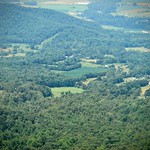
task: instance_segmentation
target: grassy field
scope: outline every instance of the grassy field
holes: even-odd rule
[[[4,52],[8,52],[9,54],[5,56],[2,57],[11,57],[16,56],[21,57],[25,57],[27,52],[32,52],[30,51],[35,52],[39,51],[37,50],[39,49],[34,49],[34,50],[30,48],[31,47],[27,44],[13,43],[9,44],[12,46],[8,46],[6,49],[0,48],[0,51]],[[17,51],[14,53],[12,53],[13,50]]]
[[[148,49],[144,47],[131,47],[124,49],[127,51],[132,51],[145,52],[150,52],[150,49]]]
[[[63,74],[66,76],[76,78],[81,77],[86,74],[91,73],[98,73],[102,72],[106,70],[106,68],[102,68],[98,67],[100,68],[92,67],[83,67],[69,71],[64,71],[52,70],[53,72]]]
[[[133,33],[143,33],[147,34],[150,33],[150,31],[147,31],[135,29],[127,29],[113,26],[104,25],[100,26],[104,29],[109,30],[113,30],[126,32]]]
[[[56,97],[60,97],[62,92],[69,92],[69,91],[74,94],[77,93],[82,93],[84,90],[80,88],[72,87],[58,87],[56,88],[51,88],[52,92],[55,98]]]
[[[39,7],[42,8],[53,9],[57,11],[66,12],[82,12],[87,9],[87,5],[77,4],[45,4],[47,5],[43,4],[39,4]]]
[[[141,96],[145,96],[144,95],[146,91],[146,90],[150,89],[150,83],[149,85],[142,87],[141,88]]]
[[[87,5],[91,2],[88,0],[81,0],[83,1],[79,0],[56,0],[58,1],[54,0],[50,0],[52,1],[44,1],[38,2],[38,7],[43,8],[52,9],[63,12],[70,14],[72,12],[82,12],[87,9]]]
[[[63,72],[63,74],[69,77],[74,77],[74,78],[83,76],[84,74],[93,73],[99,73],[105,70],[105,68],[101,68],[91,67],[82,67],[74,70],[68,71]]]
[[[43,4],[78,4],[82,3],[83,4],[87,4],[93,0],[36,0],[34,1],[41,2]]]
[[[100,65],[88,62],[81,62],[83,68],[84,67],[88,67],[95,68],[100,67]]]
[[[129,71],[129,69],[127,65],[123,64],[115,63],[117,64],[114,64],[116,70],[121,69],[123,70],[121,71],[128,73]]]

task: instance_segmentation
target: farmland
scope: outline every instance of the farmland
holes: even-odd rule
[[[64,72],[63,74],[69,77],[80,77],[86,74],[93,73],[100,73],[106,70],[107,69],[102,68],[88,67],[83,67],[81,68],[69,71]]]
[[[93,67],[83,67],[69,71],[61,71],[53,70],[53,72],[62,74],[68,77],[78,78],[90,73],[97,74],[101,73],[102,72],[106,71],[106,69],[102,67],[97,67],[93,66],[95,67],[91,66]]]
[[[144,0],[131,0],[133,1],[126,0],[122,0],[122,1],[118,3],[115,15],[123,15],[129,17],[149,17],[150,15],[150,2],[148,0],[142,1]]]
[[[150,32],[149,30],[145,30],[135,29],[128,29],[114,26],[106,25],[104,25],[100,26],[104,29],[109,30],[121,31],[127,33],[125,32],[130,33],[138,33],[149,34]]]
[[[87,6],[86,5],[78,4],[41,4],[43,3],[39,4],[39,7],[42,8],[52,9],[63,12],[67,13],[74,12],[79,12],[77,13],[82,12],[87,9]]]
[[[80,88],[72,87],[57,87],[59,88],[54,87],[56,88],[51,88],[52,92],[55,98],[56,97],[61,97],[63,93],[64,94],[68,92],[74,94],[78,93],[82,93],[84,90]]]

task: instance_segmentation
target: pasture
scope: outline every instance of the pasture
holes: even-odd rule
[[[70,14],[71,12],[75,12],[77,13],[82,12],[87,9],[87,5],[91,2],[88,0],[82,0],[82,3],[81,0],[56,0],[58,1],[54,0],[50,0],[52,1],[42,1],[38,2],[38,7],[41,8],[53,9],[57,11],[59,11]]]
[[[60,97],[61,95],[61,93],[69,92],[73,94],[77,93],[81,93],[85,91],[84,90],[80,88],[72,87],[58,87],[54,88],[51,88],[52,94],[53,92],[54,97]]]
[[[114,26],[104,25],[100,26],[104,29],[108,30],[112,30],[125,32],[129,33],[127,32],[132,33],[143,33],[141,34],[145,33],[143,34],[149,34],[150,32],[150,31],[148,31],[137,29],[127,29]]]
[[[98,73],[102,72],[106,70],[107,69],[103,68],[98,67],[100,68],[92,67],[82,67],[74,70],[68,71],[63,72],[64,75],[70,77],[77,78],[82,76],[86,74],[93,73]]]
[[[81,77],[86,74],[93,73],[100,73],[105,71],[106,69],[107,68],[99,67],[83,67],[69,71],[65,71],[53,70],[51,71],[53,72],[65,75],[65,76],[73,78],[77,78]]]

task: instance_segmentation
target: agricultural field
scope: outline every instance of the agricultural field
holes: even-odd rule
[[[54,10],[63,12],[71,14],[71,12],[82,12],[87,9],[87,6],[86,5],[78,4],[45,4],[47,5],[43,4],[39,4],[40,9],[41,8],[54,9]]]
[[[68,77],[77,78],[81,77],[86,74],[93,73],[100,73],[106,70],[106,68],[98,67],[100,68],[96,67],[83,67],[69,71],[64,71],[52,70],[52,72],[62,74]]]
[[[70,14],[68,15],[76,16],[81,13],[85,10],[87,9],[87,5],[91,2],[88,0],[82,0],[84,1],[78,0],[59,0],[55,1],[57,0],[53,0],[51,1],[44,1],[38,2],[38,7],[41,8],[53,9],[59,11],[66,13]]]
[[[143,47],[131,47],[124,49],[127,51],[132,51],[145,52],[150,52],[150,49]]]
[[[126,0],[122,0],[122,1],[118,3],[115,15],[121,15],[129,17],[149,17],[150,15],[150,1],[148,0],[130,0],[132,1]]]
[[[150,32],[150,31],[146,30],[134,29],[127,29],[114,26],[106,25],[102,25],[101,27],[106,30],[110,30],[121,31],[127,33],[140,33],[149,34]]]
[[[83,68],[74,69],[76,70],[67,71],[63,72],[63,74],[69,77],[80,77],[86,74],[93,73],[100,73],[106,70],[107,69],[103,68],[98,67],[100,68],[92,67],[81,67]]]
[[[60,97],[62,93],[64,93],[69,92],[73,94],[77,93],[81,93],[85,91],[84,90],[80,88],[72,87],[54,87],[56,88],[51,88],[52,94],[53,92],[54,97]]]
[[[98,78],[91,78],[87,79],[84,81],[82,83],[87,86],[90,82],[94,81]]]

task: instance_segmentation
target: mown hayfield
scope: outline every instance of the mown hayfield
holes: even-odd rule
[[[100,68],[92,67],[82,67],[74,70],[68,71],[63,72],[63,74],[69,77],[77,78],[82,76],[86,74],[93,73],[98,73],[102,72],[106,70],[107,69],[103,68],[98,67]]]
[[[60,97],[61,95],[61,93],[66,92],[71,92],[73,94],[77,93],[81,93],[85,91],[84,90],[80,88],[72,87],[57,87],[55,88],[51,88],[52,94],[53,92],[54,97]]]

